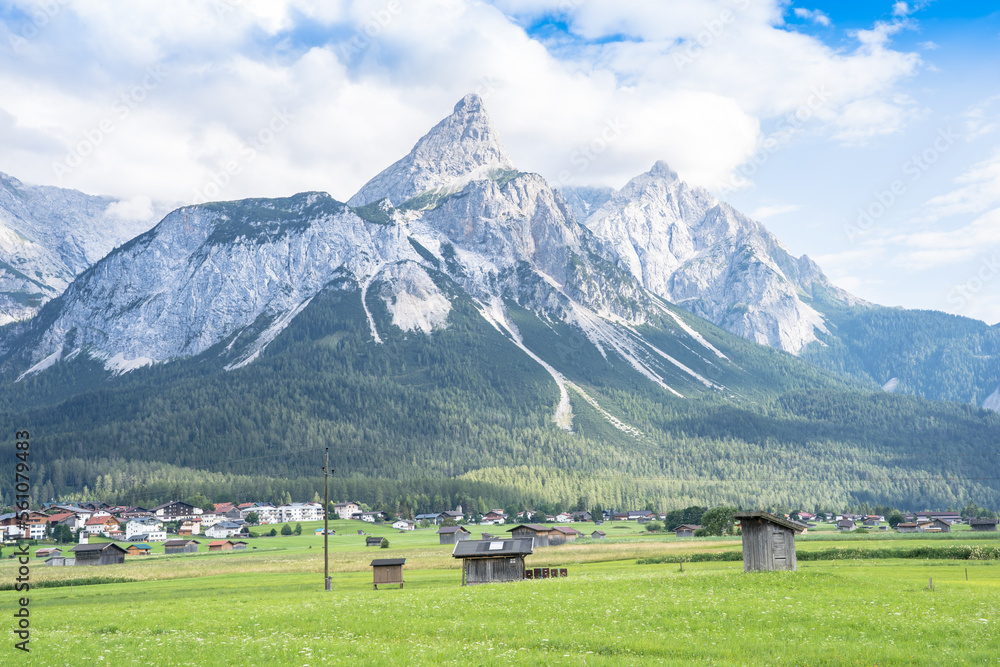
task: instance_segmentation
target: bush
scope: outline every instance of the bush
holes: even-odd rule
[[[389,546],[389,541],[385,538],[383,538],[380,543],[380,548],[384,549],[388,549],[390,545]]]
[[[301,524],[297,522],[294,531],[293,531],[295,535],[301,535],[302,533],[302,529]]]
[[[269,533],[270,536],[277,536],[278,534],[277,530],[274,528],[272,528]]]
[[[290,525],[286,523],[283,526],[280,532],[281,535],[285,536],[289,536],[293,534],[293,531]]]

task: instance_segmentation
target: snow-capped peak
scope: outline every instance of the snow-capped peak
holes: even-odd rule
[[[409,154],[386,169],[372,179],[347,202],[352,206],[363,206],[386,198],[394,207],[429,190],[460,187],[472,179],[489,176],[490,172],[512,170],[514,166],[501,141],[498,133],[486,111],[481,98],[475,94],[468,94],[455,105],[453,113],[439,123],[417,142]]]

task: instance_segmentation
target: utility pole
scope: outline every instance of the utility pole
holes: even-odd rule
[[[329,477],[330,473],[329,462],[329,447],[326,447],[325,461],[323,469],[325,481],[324,506],[324,577],[325,591],[332,591],[332,581],[329,575],[329,557],[328,544],[329,530],[328,526],[329,520]]]

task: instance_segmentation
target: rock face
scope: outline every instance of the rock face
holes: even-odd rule
[[[826,331],[822,315],[812,303],[819,287],[826,297],[851,305],[859,301],[830,284],[816,264],[806,256],[795,259],[765,227],[711,196],[706,190],[688,187],[664,162],[658,162],[650,171],[631,180],[586,219],[585,224],[602,241],[615,250],[636,280],[646,289],[744,338],[794,353]]]
[[[156,219],[151,208],[146,214],[126,215],[121,203],[111,198],[90,196],[77,191],[45,186],[30,186],[0,172],[0,325],[34,316],[43,304],[62,293],[76,276],[117,246],[152,227]]]
[[[1000,385],[998,388],[982,402],[982,408],[998,412],[1000,412]]]
[[[487,176],[491,173],[513,170],[513,165],[478,95],[470,94],[457,103],[452,114],[438,124],[416,144],[409,154],[376,176],[347,202],[352,206],[361,206],[388,199],[391,206],[399,206],[408,200],[427,191],[459,187],[466,182]]]

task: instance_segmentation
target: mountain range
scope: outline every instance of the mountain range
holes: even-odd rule
[[[1000,419],[969,404],[995,409],[1000,341],[996,327],[939,313],[889,309],[866,303],[832,285],[809,257],[795,257],[764,227],[699,188],[689,187],[661,161],[620,189],[554,189],[540,176],[516,169],[479,97],[470,95],[402,157],[342,203],[322,192],[183,207],[122,244],[125,226],[110,230],[72,263],[70,228],[95,230],[113,203],[79,194],[63,195],[61,211],[81,209],[58,235],[37,233],[49,207],[21,207],[13,194],[0,201],[15,233],[30,239],[34,254],[19,253],[10,294],[25,294],[34,271],[40,295],[0,330],[0,404],[8,418],[34,424],[52,443],[48,482],[55,494],[85,487],[147,498],[163,469],[142,468],[137,462],[179,467],[169,474],[200,490],[224,473],[231,490],[309,474],[288,443],[335,442],[337,468],[359,479],[457,479],[495,500],[587,495],[600,502],[655,496],[668,501],[840,502],[895,499],[935,504],[999,498],[997,480],[972,480],[1000,429]],[[8,190],[51,202],[56,194],[7,180]],[[108,478],[97,461],[134,473]],[[891,395],[890,388],[924,398]]]

